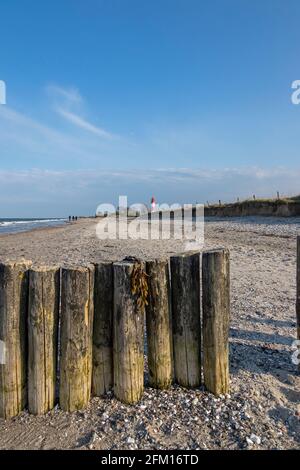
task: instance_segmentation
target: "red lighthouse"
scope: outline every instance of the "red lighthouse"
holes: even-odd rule
[[[154,196],[152,196],[151,201],[151,211],[154,211],[156,207],[156,201]]]

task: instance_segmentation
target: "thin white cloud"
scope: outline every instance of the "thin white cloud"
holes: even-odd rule
[[[266,169],[255,167],[242,167],[240,168],[200,169],[172,168],[150,169],[113,170],[89,169],[65,170],[51,170],[35,168],[26,170],[0,170],[0,182],[5,183],[18,182],[31,180],[54,179],[58,181],[65,178],[69,181],[83,182],[88,183],[96,182],[100,179],[106,180],[108,179],[118,181],[129,181],[157,183],[175,183],[180,180],[185,181],[188,185],[192,180],[196,183],[207,182],[219,184],[222,180],[222,186],[226,185],[229,180],[238,180],[242,177],[242,183],[244,186],[245,180],[249,181],[250,186],[254,180],[259,182],[262,178],[265,182],[275,180],[282,179],[286,190],[288,189],[288,182],[293,180],[298,181],[300,177],[300,168],[286,168],[282,167]]]
[[[70,122],[78,127],[94,134],[102,138],[109,139],[109,140],[113,140],[118,137],[117,136],[101,128],[97,127],[88,121],[84,119],[80,116],[76,114],[62,108],[58,107],[57,106],[56,111],[57,113]]]
[[[34,164],[39,160],[44,167],[57,164],[60,168],[63,164],[69,165],[71,161],[77,166],[81,163],[88,164],[93,167],[95,163],[120,156],[122,151],[128,150],[125,140],[93,125],[74,113],[63,108],[66,104],[60,101],[61,110],[65,118],[74,125],[67,129],[60,129],[49,125],[43,120],[35,118],[28,114],[22,113],[8,106],[0,106],[0,136],[1,150],[0,161],[14,159],[14,165],[20,162],[22,166],[24,160]],[[84,131],[78,133],[78,127]]]
[[[7,148],[10,148],[12,144],[18,148],[21,148],[25,158],[28,154],[32,155],[37,153],[41,156],[53,157],[58,156],[63,152],[65,158],[71,158],[74,154],[85,159],[92,154],[88,151],[84,141],[80,140],[77,136],[69,135],[45,125],[34,119],[7,106],[0,106],[0,141],[8,143]]]
[[[73,87],[71,88],[66,88],[56,85],[47,85],[46,90],[54,100],[54,111],[73,125],[93,134],[98,137],[108,140],[115,140],[117,136],[106,130],[93,124],[82,116],[82,106],[84,101],[78,89]]]
[[[83,102],[83,99],[78,89],[73,87],[69,88],[65,88],[55,85],[47,85],[46,90],[50,95],[55,96],[63,97],[64,98],[71,103],[79,103]]]

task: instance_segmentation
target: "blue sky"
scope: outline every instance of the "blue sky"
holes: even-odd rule
[[[270,196],[278,190],[286,194],[299,193],[299,147],[300,107],[291,103],[291,83],[300,78],[299,52],[300,36],[299,24],[300,4],[295,0],[87,0],[57,0],[38,2],[34,0],[3,0],[0,4],[0,79],[5,81],[7,89],[7,105],[0,105],[0,217],[19,216],[63,216],[72,213],[93,213],[99,203],[116,201],[119,194],[127,194],[130,202],[148,202],[153,193],[160,202],[201,202],[248,197],[255,193],[259,196]]]

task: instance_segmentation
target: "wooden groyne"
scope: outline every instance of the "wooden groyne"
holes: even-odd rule
[[[185,387],[196,387],[200,385],[201,381],[201,328],[200,305],[200,257],[198,253],[185,253],[179,256],[175,256],[171,258],[172,309],[173,334],[175,379],[177,383]]]
[[[23,410],[27,403],[27,342],[28,288],[28,282],[30,263],[9,263],[0,265],[0,340],[5,344],[5,364],[0,364],[0,417],[5,418],[10,418],[18,414]]]
[[[151,387],[162,389],[168,388],[172,382],[173,378],[173,348],[172,325],[170,299],[170,278],[169,273],[168,260],[154,260],[147,262],[146,267],[148,278],[149,296],[146,308],[147,341],[148,351],[149,383]]]
[[[58,334],[60,282],[60,270],[56,267],[42,267],[37,269],[30,269],[29,274],[28,314],[28,408],[30,413],[35,414],[42,414],[47,412],[53,408],[55,404],[56,377],[58,353]]]
[[[226,393],[229,388],[229,363],[228,358],[229,354],[228,345],[229,347],[228,339],[230,315],[230,299],[229,295],[230,291],[230,278],[229,251],[221,249],[207,252],[203,254],[202,268],[203,290],[202,294],[203,310],[203,364],[204,380],[207,388],[213,393],[217,395]]]
[[[296,310],[297,330],[297,339],[300,340],[300,236],[298,236],[297,239],[297,267],[296,284],[297,288],[296,301]]]
[[[197,387],[203,383],[208,390],[218,395],[229,392],[229,365],[228,348],[230,284],[229,279],[229,254],[227,250],[216,250],[201,254],[197,252],[187,252],[168,259],[162,259],[143,262],[133,258],[113,263],[102,263],[85,267],[61,268],[54,266],[33,268],[29,262],[0,264],[0,341],[4,342],[6,351],[4,364],[0,364],[0,417],[6,419],[17,415],[26,408],[33,414],[45,414],[58,403],[62,410],[71,411],[84,408],[92,396],[102,396],[112,389],[117,399],[128,404],[136,403],[143,395],[144,385],[144,343],[146,335],[149,370],[149,385],[154,388],[165,389],[175,382],[185,387]]]
[[[79,267],[70,269],[62,269],[61,290],[61,316],[60,339],[60,368],[59,401],[61,408],[66,411],[72,411],[85,407],[90,399],[92,379],[92,356],[93,334],[94,302],[94,267]]]
[[[95,266],[94,302],[94,315],[93,338],[93,363],[92,386],[92,396],[102,396],[112,388],[113,384],[113,291],[113,265],[109,262],[103,262]]]

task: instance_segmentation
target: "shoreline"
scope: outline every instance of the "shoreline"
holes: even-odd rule
[[[299,225],[299,236],[300,234],[300,216],[280,217],[272,215],[268,216],[261,215],[231,216],[224,216],[214,215],[212,216],[205,216],[204,220],[206,224],[219,224],[217,223],[234,224],[237,228],[246,225],[255,225],[259,226],[264,225],[269,226],[280,225],[284,226]],[[78,218],[76,222],[67,220],[58,225],[34,227],[27,230],[22,230],[15,232],[0,232],[0,239],[8,237],[21,236],[29,233],[40,232],[55,231],[67,227],[85,224],[86,223],[91,223],[96,224],[102,218],[88,217]],[[288,239],[293,236],[287,236]],[[130,217],[128,220],[132,220]]]
[[[33,226],[33,227],[26,229],[14,231],[0,231],[0,237],[2,237],[6,235],[15,235],[22,234],[39,230],[55,229],[63,227],[67,224],[73,223],[66,220],[62,220],[62,221],[52,225],[40,225],[36,227]]]
[[[65,222],[58,225],[48,226],[33,227],[27,230],[22,230],[15,232],[0,232],[0,239],[3,238],[10,236],[15,236],[22,235],[30,233],[48,231],[56,230],[61,229],[67,226],[68,225],[75,225],[76,223],[77,222],[73,222],[65,221]]]
[[[64,225],[59,225],[61,226],[45,227],[37,227],[26,230],[21,230],[17,232],[6,232],[0,233],[0,238],[10,237],[27,234],[28,233],[33,233],[39,231],[46,231],[55,230],[64,227]]]

